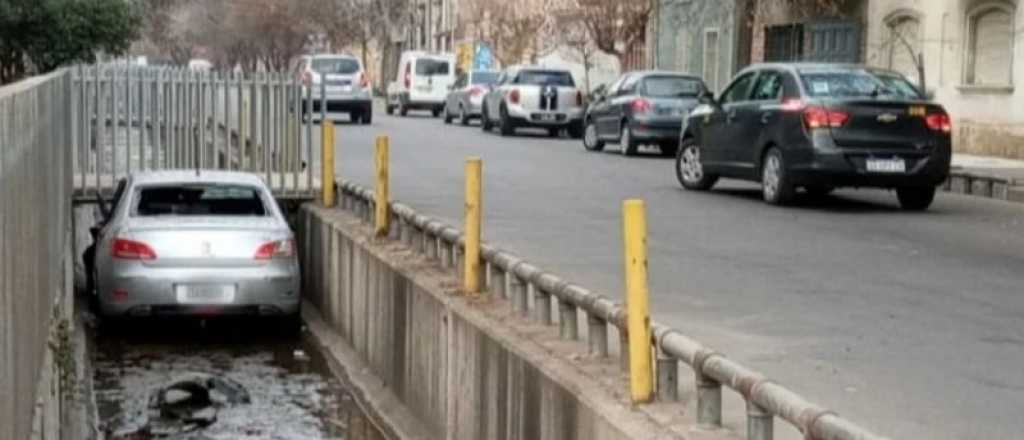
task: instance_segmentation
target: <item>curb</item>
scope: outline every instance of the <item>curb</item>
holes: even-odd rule
[[[953,170],[947,180],[942,187],[945,192],[989,198],[1011,202],[1024,203],[1024,180],[975,173],[959,170]]]

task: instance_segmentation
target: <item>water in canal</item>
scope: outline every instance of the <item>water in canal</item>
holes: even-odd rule
[[[306,341],[275,334],[272,327],[260,322],[151,320],[145,323],[98,332],[93,349],[94,384],[101,431],[111,440],[172,439],[203,440],[207,439],[276,440],[324,439],[373,440],[384,438],[362,413],[342,384],[334,378],[322,356]]]

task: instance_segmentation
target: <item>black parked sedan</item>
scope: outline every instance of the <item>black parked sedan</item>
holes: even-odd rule
[[[676,166],[677,177],[685,188],[695,190],[709,190],[721,176],[761,181],[764,201],[775,204],[790,202],[799,187],[813,195],[824,195],[838,187],[871,187],[895,189],[902,207],[909,210],[925,210],[932,203],[936,189],[949,175],[951,155],[951,120],[944,108],[926,99],[917,88],[898,73],[853,65],[808,64],[758,64],[741,71],[717,100],[706,94],[701,99],[703,105],[694,110],[686,120]]]
[[[706,90],[703,81],[697,77],[670,72],[643,71],[628,73],[622,76],[602,93],[595,95],[593,102],[589,105],[585,116],[584,147],[590,151],[602,151],[606,142],[619,142],[623,154],[629,156],[636,154],[640,145],[658,145],[664,155],[675,156],[678,145],[680,130],[684,116],[698,105],[698,97]]]

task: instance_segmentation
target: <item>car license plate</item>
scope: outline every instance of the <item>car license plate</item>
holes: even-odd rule
[[[187,285],[176,285],[176,292],[177,302],[184,304],[228,304],[234,302],[235,290],[235,285],[205,284],[191,284]]]
[[[419,91],[428,92],[430,92],[432,89],[433,88],[429,85],[420,85],[415,88]]]
[[[887,173],[902,173],[906,171],[905,160],[896,158],[898,159],[867,159],[866,164],[866,168],[868,172]]]
[[[540,120],[548,122],[557,120],[557,115],[553,114],[540,114]]]

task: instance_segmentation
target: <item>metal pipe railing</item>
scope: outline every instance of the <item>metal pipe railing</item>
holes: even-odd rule
[[[651,322],[652,345],[659,353],[657,395],[663,401],[678,401],[678,365],[680,361],[693,371],[697,400],[697,424],[714,430],[722,426],[722,385],[736,392],[746,400],[747,436],[748,440],[768,440],[773,437],[773,417],[778,416],[811,440],[886,440],[881,437],[839,416],[833,412],[813,404],[799,395],[663,324]],[[626,353],[625,323],[626,313],[624,306],[602,295],[566,281],[533,265],[510,253],[482,243],[481,257],[492,277],[487,289],[494,295],[510,299],[514,313],[523,318],[530,318],[529,292],[533,292],[534,303],[532,320],[543,325],[552,325],[551,302],[557,300],[560,338],[573,341],[579,339],[577,315],[582,311],[586,316],[589,353],[603,358],[609,356],[608,331],[609,324],[617,329],[620,337],[620,352]],[[417,230],[425,244],[420,251],[431,259],[439,259],[442,268],[457,268],[455,258],[464,238],[458,229],[418,213],[407,205],[392,201],[390,205],[398,221]],[[353,212],[363,220],[368,221],[369,206],[373,203],[373,191],[352,182],[343,181],[338,184],[342,208]],[[620,356],[624,370],[628,371],[628,356]]]

